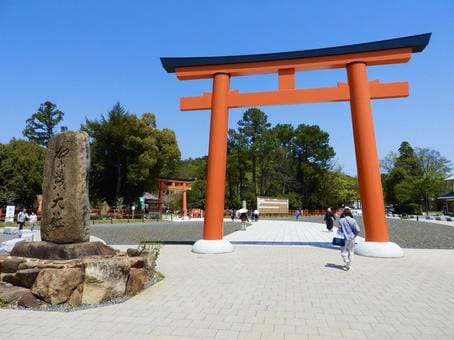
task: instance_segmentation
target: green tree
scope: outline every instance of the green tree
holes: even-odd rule
[[[234,208],[241,207],[242,200],[253,201],[254,198],[252,186],[248,178],[248,174],[250,174],[251,165],[247,143],[245,136],[243,134],[239,133],[232,129],[230,129],[228,135],[228,155],[226,172],[227,188],[226,187],[227,205],[228,208]]]
[[[322,185],[324,174],[332,167],[332,159],[335,155],[334,149],[329,144],[329,134],[321,130],[319,126],[300,124],[295,131],[295,138],[293,148],[294,155],[297,163],[297,170],[296,174],[299,184],[297,189],[300,193],[302,197],[302,202],[305,207],[312,208],[320,207],[320,197],[317,193],[317,188]]]
[[[23,131],[23,135],[30,140],[35,142],[45,147],[47,147],[50,138],[54,135],[56,126],[63,120],[64,113],[56,108],[57,106],[49,101],[47,101],[41,104],[37,112],[32,115],[26,122],[26,127]]]
[[[265,142],[265,136],[271,125],[267,120],[267,115],[262,111],[256,108],[251,108],[244,112],[242,119],[238,123],[238,132],[243,135],[245,139],[246,148],[248,152],[251,161],[252,181],[254,199],[254,203],[259,189],[258,187],[257,174],[259,165],[265,162],[264,158],[265,158],[268,145]]]
[[[418,195],[415,190],[413,182],[421,174],[419,161],[412,146],[407,141],[403,141],[398,150],[398,154],[394,153],[388,154],[382,164],[386,164],[385,167],[388,172],[384,179],[383,186],[384,187],[385,199],[388,204],[393,204],[397,212],[410,212],[415,210],[415,201],[418,200]]]
[[[273,139],[275,142],[273,150],[270,154],[274,156],[273,170],[266,172],[274,179],[272,182],[274,186],[270,190],[273,196],[287,195],[292,190],[296,187],[296,164],[293,155],[293,149],[295,131],[292,125],[288,124],[278,124],[272,128],[269,138]],[[301,204],[300,198],[296,199],[291,199],[299,206],[294,208],[297,209]]]
[[[107,199],[108,203],[112,205],[118,197],[124,197],[126,203],[134,202],[144,191],[151,191],[156,185],[156,177],[161,174],[161,171],[170,172],[180,158],[180,153],[174,132],[168,129],[160,130],[156,128],[156,120],[153,114],[147,113],[140,118],[126,111],[118,102],[106,115],[102,115],[100,120],[86,120],[85,124],[80,128],[88,133],[91,139],[91,145],[92,165],[90,179],[91,194],[93,199]]]
[[[450,174],[451,168],[451,163],[437,151],[426,148],[416,148],[416,154],[419,161],[420,169],[420,175],[414,182],[416,189],[424,203],[426,212],[428,212],[431,207],[431,202],[445,190],[445,179]]]
[[[399,148],[399,154],[390,153],[385,160],[386,167],[389,172],[385,174],[384,181],[384,186],[385,196],[387,203],[393,204],[398,212],[415,212],[423,206],[427,213],[430,208],[432,200],[442,193],[445,185],[444,180],[450,172],[451,166],[450,162],[437,151],[424,148],[414,148],[407,142],[402,142]]]
[[[335,170],[323,172],[318,186],[316,192],[317,198],[318,196],[319,207],[330,207],[351,206],[353,202],[359,200],[359,190],[357,178],[345,174],[339,169],[335,169]]]
[[[42,186],[43,172],[46,150],[35,142],[13,139],[7,144],[0,144],[0,205],[5,205],[9,203],[14,203],[21,206],[28,207],[34,206],[36,202],[36,195],[42,193]]]
[[[268,123],[266,114],[254,107],[244,112],[243,117],[238,123],[238,130],[229,129],[226,197],[230,208],[239,207],[243,200],[249,202],[249,206],[255,206],[257,196],[288,197],[291,208],[312,208],[319,207],[324,198],[324,191],[320,189],[323,184],[324,176],[330,171],[332,160],[335,154],[333,149],[329,144],[329,135],[317,126],[300,125],[296,129],[288,124],[279,124],[273,127]]]

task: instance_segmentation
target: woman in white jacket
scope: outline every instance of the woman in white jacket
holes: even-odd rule
[[[344,269],[347,270],[351,269],[351,263],[353,258],[355,241],[356,236],[360,233],[360,229],[355,219],[354,219],[350,208],[346,207],[343,212],[339,220],[339,228],[344,236],[345,240],[345,245],[340,248],[342,257],[345,263]]]

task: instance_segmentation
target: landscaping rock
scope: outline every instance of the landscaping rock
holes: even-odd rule
[[[127,255],[130,257],[135,257],[140,256],[140,251],[137,249],[132,248],[128,248],[127,251]]]
[[[152,273],[155,271],[156,265],[156,255],[151,252],[146,251],[142,251],[141,253],[141,257],[144,259],[145,263],[145,268],[148,272]]]
[[[18,267],[21,263],[25,262],[25,259],[16,257],[6,257],[0,264],[0,272],[5,273],[13,273],[17,271]]]
[[[108,216],[111,208],[107,202],[108,201],[103,201],[98,207],[98,215],[104,217]]]
[[[52,269],[67,268],[80,267],[81,263],[80,259],[64,260],[50,260],[30,259],[26,259],[26,261],[22,263],[18,266],[18,270],[29,269],[35,269],[54,268]]]
[[[115,250],[99,241],[95,242],[90,242],[67,244],[57,244],[49,242],[26,242],[17,244],[11,252],[11,256],[18,256],[41,259],[63,260],[80,258],[85,256],[104,255],[114,255],[116,254]]]
[[[139,256],[137,257],[130,257],[128,258],[130,265],[131,268],[144,268],[145,266],[145,261],[143,257]]]
[[[25,294],[29,292],[30,292],[30,290],[25,288],[14,286],[8,283],[2,282],[0,282],[0,305],[5,304],[13,305],[16,304],[19,299]]]
[[[83,282],[72,292],[71,296],[68,301],[68,303],[72,306],[77,306],[82,304]]]
[[[32,288],[32,293],[48,303],[53,304],[58,304],[67,302],[75,288],[82,282],[81,270],[78,268],[66,268],[64,269],[44,269],[40,271]]]
[[[40,307],[46,305],[46,303],[39,299],[30,292],[26,292],[17,302],[17,305],[22,307],[29,308],[35,308]]]
[[[141,269],[135,268],[131,268],[130,270],[129,277],[127,283],[126,290],[126,294],[130,295],[134,295],[138,293],[144,289],[144,285],[146,280],[146,274],[144,269],[142,267]]]
[[[96,304],[116,297],[120,297],[124,295],[130,267],[127,258],[123,257],[117,258],[104,258],[98,259],[88,258],[83,261],[82,268],[85,279],[83,288],[82,301],[83,304]]]
[[[36,278],[40,271],[39,269],[26,269],[24,270],[19,270],[14,274],[5,275],[3,278],[3,281],[10,283],[16,286],[19,286],[30,289],[33,285],[36,279]]]

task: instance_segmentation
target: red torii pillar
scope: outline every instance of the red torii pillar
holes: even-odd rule
[[[208,164],[205,213],[203,239],[211,241],[205,244],[211,249],[212,245],[217,248],[222,247],[228,247],[224,250],[233,251],[231,244],[227,241],[223,242],[223,229],[215,226],[223,226],[224,210],[225,180],[226,171],[227,149],[228,113],[228,109],[227,96],[229,91],[230,77],[227,73],[216,73],[213,78],[213,85],[212,108],[210,130],[208,160]]]
[[[268,105],[344,101],[350,101],[360,191],[365,228],[366,242],[360,243],[355,250],[360,255],[380,257],[395,257],[404,256],[401,248],[389,240],[385,214],[383,197],[370,99],[393,98],[408,96],[408,84],[404,82],[382,84],[377,81],[367,81],[367,66],[409,62],[412,53],[421,52],[429,42],[430,33],[416,36],[352,45],[312,50],[244,56],[189,58],[160,58],[164,67],[168,72],[175,72],[180,80],[204,79],[213,78],[213,93],[205,93],[201,96],[181,98],[180,106],[182,110],[194,110],[211,109],[211,117],[205,216],[203,239],[196,242],[193,247],[193,252],[204,253],[220,253],[233,251],[233,247],[227,240],[223,240],[223,225],[227,141],[228,115],[228,108]],[[300,70],[343,68],[347,69],[348,85],[340,83],[335,87],[308,89],[295,89],[295,72]],[[278,91],[245,93],[229,90],[230,77],[241,76],[276,73],[278,77]]]

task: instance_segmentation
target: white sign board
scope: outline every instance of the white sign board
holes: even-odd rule
[[[288,199],[268,197],[257,197],[257,207],[259,211],[260,214],[288,214],[288,212],[289,204]]]
[[[6,207],[5,222],[14,222],[15,206],[8,206]]]

